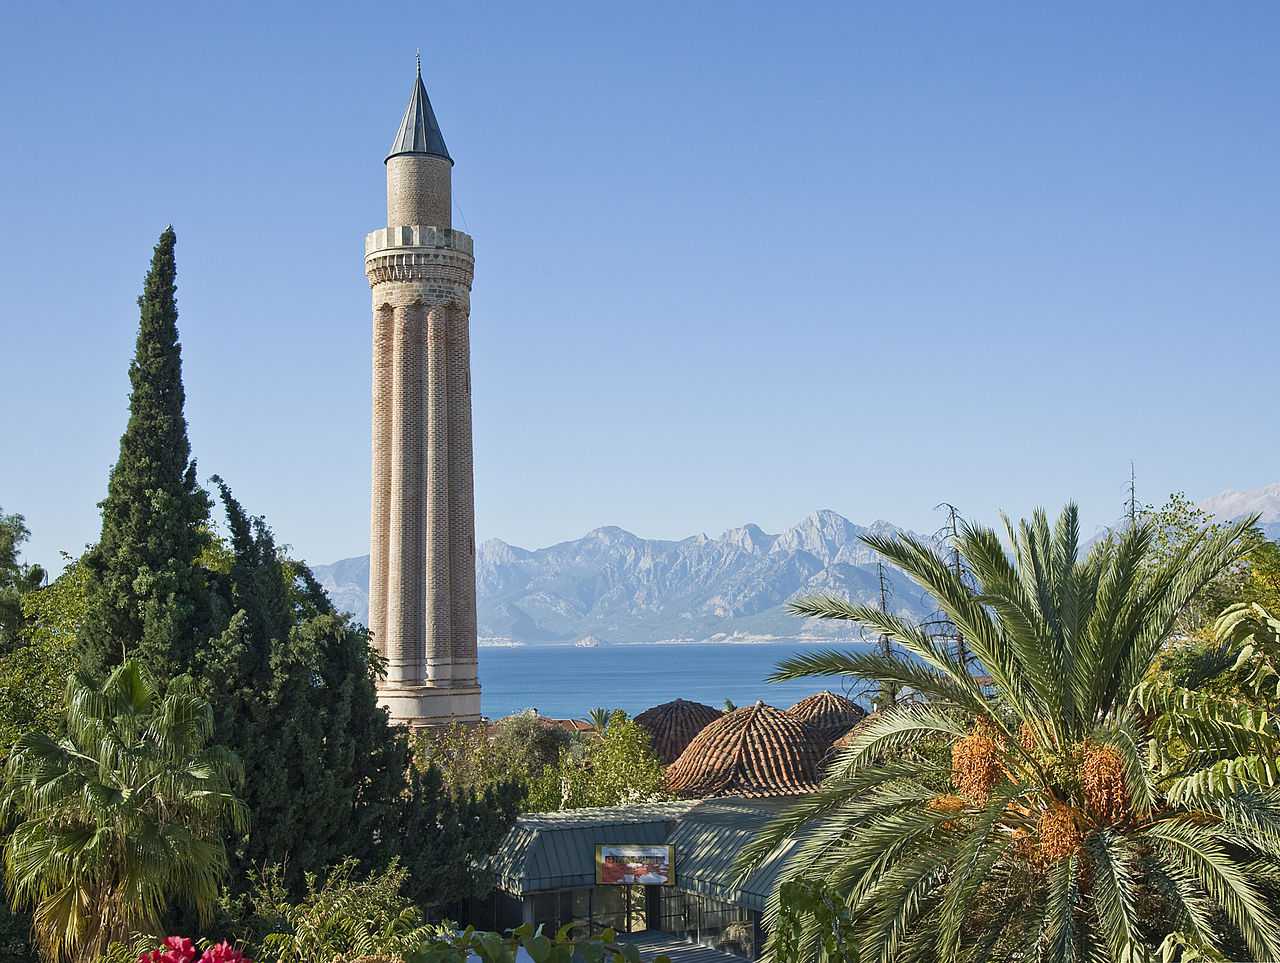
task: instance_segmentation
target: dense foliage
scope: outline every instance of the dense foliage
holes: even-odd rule
[[[559,762],[562,752],[568,751],[579,742],[575,734],[530,711],[502,718],[486,729],[458,724],[438,730],[424,730],[416,733],[414,748],[416,765],[422,772],[433,766],[438,769],[447,787],[454,791],[483,791],[496,788],[506,781],[513,781],[521,787],[524,811],[543,811],[557,808],[560,795]]]
[[[22,596],[23,634],[14,646],[0,654],[0,760],[19,736],[30,731],[57,733],[62,725],[66,681],[79,665],[75,641],[85,616],[86,571],[78,561],[71,560],[62,574],[51,584]]]
[[[530,711],[501,719],[487,731],[457,725],[439,732],[422,732],[416,737],[415,752],[418,766],[439,768],[447,785],[455,789],[484,790],[513,780],[521,788],[524,812],[544,812],[588,807],[620,805],[663,797],[663,769],[646,732],[618,709],[599,716],[590,732],[572,732]]]
[[[1196,675],[1156,673],[1133,691],[1133,702],[1150,716],[1152,736],[1160,750],[1162,774],[1169,795],[1190,799],[1235,788],[1264,791],[1280,784],[1280,700],[1280,620],[1258,604],[1237,603],[1228,607],[1214,625],[1211,654],[1200,661]]]
[[[230,752],[209,744],[213,729],[212,711],[185,680],[174,680],[162,696],[136,661],[128,661],[113,670],[100,690],[78,675],[67,684],[65,736],[59,740],[38,731],[19,738],[7,759],[3,812],[17,818],[4,851],[7,888],[18,905],[34,909],[33,934],[49,959],[92,960],[114,939],[160,926],[172,900],[182,902],[207,920],[228,864],[222,838],[224,826],[242,827],[247,814],[232,790],[240,775],[240,764]]]
[[[361,878],[355,859],[346,859],[322,879],[308,873],[302,897],[296,899],[284,882],[279,864],[252,875],[253,886],[247,893],[223,905],[223,931],[248,948],[258,963],[302,963],[313,960],[321,963],[364,956],[400,956],[442,933],[442,928],[428,923],[417,905],[402,892],[409,873],[394,862],[383,870]]]
[[[265,523],[248,517],[225,485],[219,482],[230,534],[229,570],[206,575],[220,606],[232,612],[223,631],[197,651],[193,667],[213,701],[217,736],[241,755],[246,769],[245,800],[255,817],[249,831],[235,846],[233,863],[236,879],[251,867],[273,862],[286,863],[286,883],[300,891],[305,874],[352,855],[368,866],[386,863],[400,839],[379,829],[397,821],[403,808],[408,749],[376,704],[375,681],[365,634],[336,612],[312,580],[282,558]]]
[[[305,907],[292,907],[288,931],[267,936],[261,949],[250,948],[260,963],[455,963],[514,963],[525,958],[540,963],[641,963],[640,951],[634,944],[618,942],[612,929],[589,936],[574,936],[567,927],[550,934],[526,924],[504,934],[421,924],[411,906],[396,915],[394,895],[389,901],[380,880],[370,893],[356,892],[346,882],[337,892],[312,892]],[[189,937],[168,936],[159,948],[137,952],[123,944],[115,944],[104,963],[254,963],[241,950],[224,942],[206,945],[202,955],[199,948]],[[654,955],[651,963],[672,963],[666,954]],[[354,926],[334,925],[337,920],[354,921]],[[150,946],[153,941],[141,941],[138,946]]]
[[[1280,798],[1265,778],[1202,779],[1206,758],[1183,756],[1190,770],[1170,766],[1160,718],[1140,693],[1154,662],[1187,605],[1250,550],[1246,523],[1199,535],[1162,559],[1154,558],[1155,530],[1144,522],[1080,555],[1077,511],[1069,505],[1053,529],[1043,514],[1008,530],[1012,558],[991,529],[966,525],[956,543],[979,588],[971,587],[926,544],[912,537],[867,538],[869,544],[934,595],[991,681],[985,690],[945,644],[893,615],[831,597],[802,600],[795,608],[805,615],[855,620],[892,638],[902,654],[826,652],[798,657],[780,665],[778,678],[842,674],[900,685],[915,697],[867,720],[837,756],[819,792],[779,819],[743,856],[744,868],[794,839],[786,877],[816,882],[840,900],[854,923],[860,957],[869,960],[1039,959],[1144,959],[1171,936],[1207,950],[1221,945],[1263,960],[1280,954],[1280,927],[1266,885],[1280,870]],[[800,910],[799,958],[821,956],[825,937],[816,915]],[[1200,748],[1224,732],[1224,721],[1187,712],[1178,722]],[[1245,724],[1239,743],[1257,748],[1263,727]]]
[[[647,732],[618,709],[609,715],[602,731],[583,742],[579,751],[563,750],[559,764],[560,804],[556,808],[570,809],[622,805],[664,798],[664,772]]]

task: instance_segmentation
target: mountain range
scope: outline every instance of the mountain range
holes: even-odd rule
[[[865,533],[890,534],[902,530],[884,520],[862,527],[832,510],[817,511],[780,534],[769,534],[753,523],[729,530],[715,538],[700,534],[676,541],[646,539],[616,527],[601,527],[573,540],[531,551],[494,538],[480,545],[477,555],[478,618],[481,638],[536,643],[571,642],[588,636],[608,642],[786,637],[851,638],[856,632],[849,624],[797,618],[785,610],[787,600],[811,593],[835,593],[863,603],[878,604],[880,587],[876,554],[860,540]],[[1260,526],[1270,537],[1280,539],[1280,487],[1279,483],[1244,492],[1229,490],[1204,501],[1200,506],[1223,522],[1260,512]],[[368,555],[314,567],[314,573],[340,608],[368,623]],[[894,567],[885,565],[889,610],[918,619],[928,618],[937,608],[931,599]]]
[[[782,533],[772,534],[751,523],[727,531],[715,539],[702,534],[675,541],[643,538],[617,527],[598,528],[577,539],[532,551],[492,538],[477,551],[477,590],[480,637],[534,643],[570,642],[587,636],[610,642],[809,636],[850,639],[857,631],[847,624],[802,619],[785,612],[786,600],[811,593],[836,593],[864,603],[879,603],[880,583],[875,553],[860,541],[864,533],[891,534],[900,529],[884,521],[861,527],[832,510],[817,511]],[[314,573],[340,608],[367,622],[368,555],[314,567]],[[925,619],[936,609],[931,599],[897,570],[886,566],[887,608],[900,614]]]

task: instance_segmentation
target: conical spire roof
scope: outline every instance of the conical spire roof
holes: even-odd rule
[[[420,58],[416,76],[407,108],[387,158],[401,154],[426,154],[441,157],[452,162],[422,79]]]
[[[697,734],[723,714],[720,710],[698,702],[677,699],[648,709],[636,716],[634,721],[649,733],[657,754],[664,765],[668,765],[675,761]]]
[[[730,795],[753,797],[800,794],[815,791],[819,782],[819,751],[812,734],[804,724],[776,708],[758,702],[752,706],[734,710],[708,725],[696,736],[666,773],[667,789],[678,796],[700,798]]]

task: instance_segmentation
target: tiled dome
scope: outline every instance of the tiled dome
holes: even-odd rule
[[[866,716],[866,711],[849,699],[829,691],[823,691],[804,698],[787,710],[787,714],[810,727],[824,751],[849,731]]]
[[[700,798],[730,795],[754,797],[807,793],[817,789],[820,753],[811,733],[802,723],[776,708],[758,702],[752,706],[734,710],[708,725],[689,744],[682,754],[667,770],[667,789],[678,796]]]
[[[674,762],[693,739],[708,725],[724,715],[721,711],[702,703],[677,699],[648,709],[636,716],[634,721],[649,733],[655,750],[664,766]]]
[[[871,721],[879,718],[879,713],[875,711],[863,716],[863,719],[842,735],[835,739],[832,749],[840,749],[845,748],[850,745],[857,734]]]

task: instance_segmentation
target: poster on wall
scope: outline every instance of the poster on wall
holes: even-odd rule
[[[596,846],[596,882],[600,885],[674,885],[674,846],[662,844],[609,844]]]

